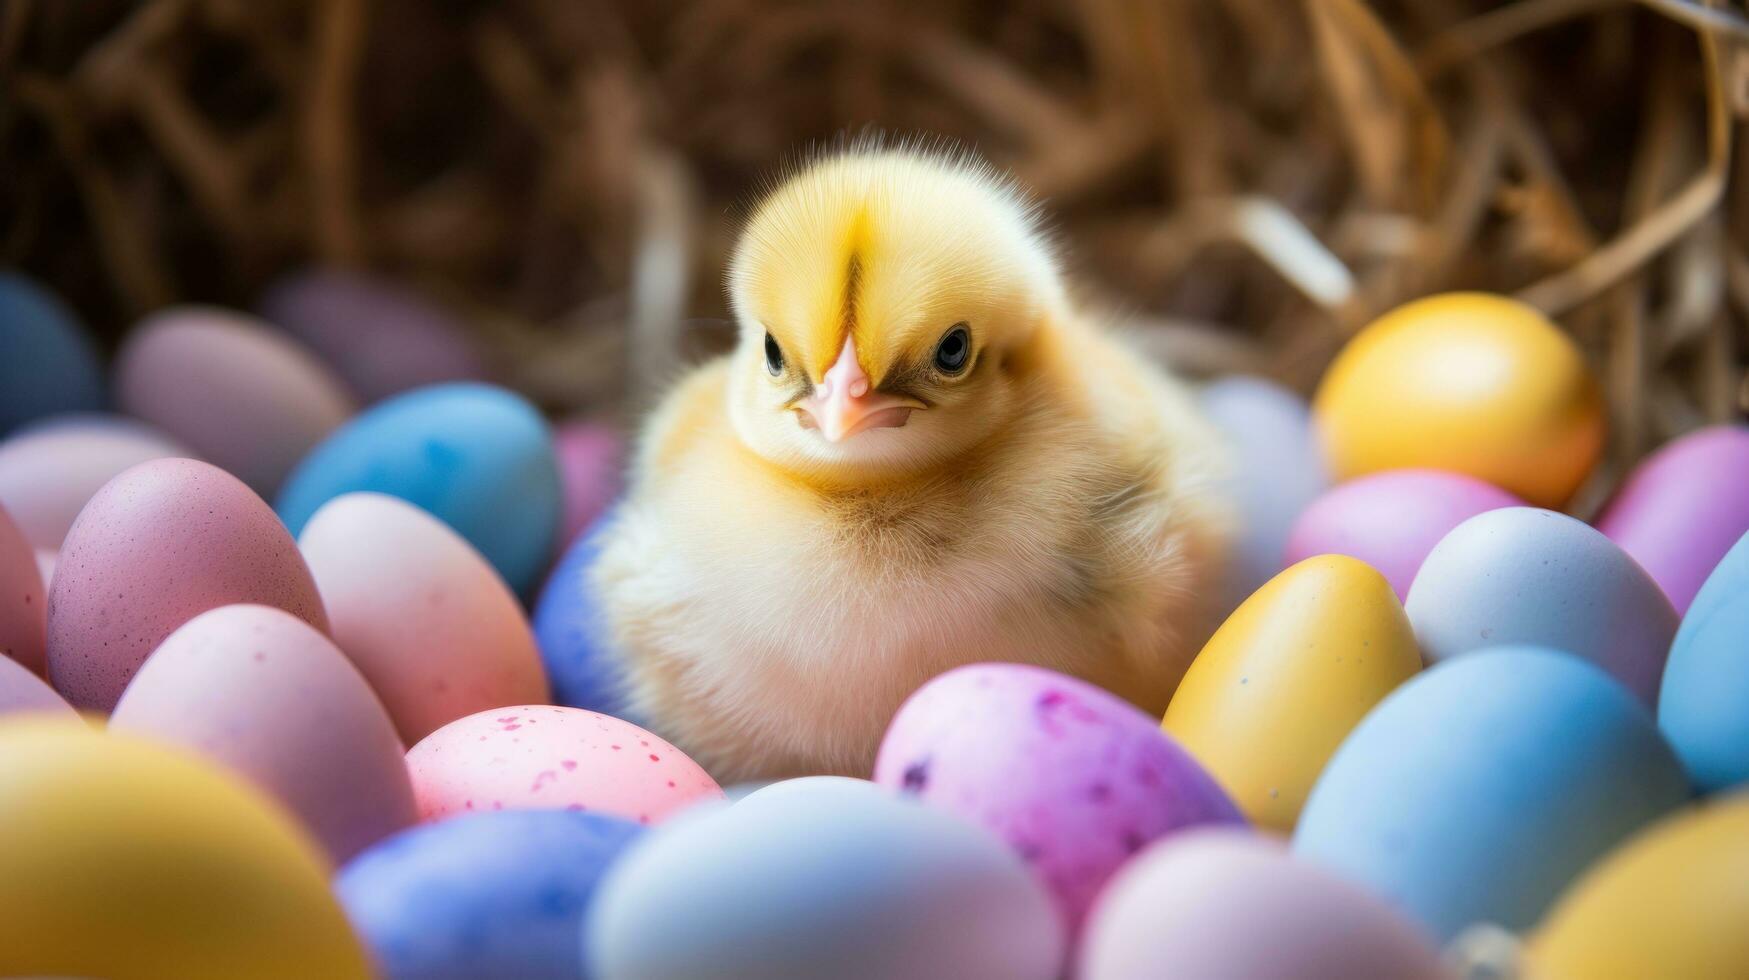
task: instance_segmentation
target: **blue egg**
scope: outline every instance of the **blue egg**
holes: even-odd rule
[[[540,978],[588,977],[577,942],[582,922],[604,872],[644,828],[606,815],[555,810],[507,810],[466,815],[405,830],[365,851],[342,870],[335,883],[341,901],[383,975],[398,980],[493,977]]]
[[[335,431],[295,467],[279,494],[276,508],[294,536],[323,503],[346,492],[374,491],[406,499],[445,521],[472,544],[519,594],[527,594],[536,584],[552,553],[563,504],[549,428],[534,407],[512,392],[486,384],[458,383],[425,387],[379,403]]]
[[[1711,792],[1749,782],[1749,645],[1749,535],[1742,537],[1708,576],[1686,613],[1670,651],[1661,686],[1658,713],[1660,727],[1675,748],[1692,779],[1703,792]]]
[[[1516,931],[1531,925],[1571,879],[1628,835],[1686,800],[1690,789],[1679,763],[1638,700],[1600,669],[1577,657],[1536,647],[1501,647],[1443,662],[1399,687],[1362,720],[1333,756],[1305,803],[1292,845],[1297,853],[1369,887],[1418,921],[1443,943],[1474,922],[1490,922]]]
[[[105,402],[103,374],[97,351],[74,313],[57,297],[25,277],[0,270],[0,435],[30,420],[59,413],[102,409]]]
[[[573,542],[544,585],[534,609],[532,624],[556,704],[586,709],[637,722],[627,714],[625,679],[610,647],[600,607],[591,582],[591,574],[612,515],[609,510]]]

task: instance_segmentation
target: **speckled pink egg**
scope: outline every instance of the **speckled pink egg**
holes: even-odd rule
[[[622,486],[621,469],[624,447],[623,442],[609,426],[586,421],[573,421],[557,427],[554,432],[554,447],[564,498],[564,507],[561,530],[555,546],[562,552],[585,528],[591,525],[617,496]]]
[[[1008,842],[1044,879],[1071,929],[1077,929],[1093,900],[1113,871],[1153,840],[1184,827],[1213,823],[1243,823],[1239,810],[1200,765],[1159,727],[1159,721],[1099,687],[1044,669],[1020,664],[992,663],[961,667],[936,677],[913,694],[896,714],[881,745],[874,773],[874,781],[918,796],[989,829]]]
[[[35,672],[42,673],[45,667],[46,591],[33,548],[12,520],[4,507],[0,507],[0,653]]]
[[[20,664],[8,658],[0,657],[0,716],[15,712],[28,711],[50,712],[76,718],[75,710],[43,680]]]
[[[374,493],[350,493],[335,498],[316,511],[298,539],[332,623],[331,634],[381,697],[406,744],[412,744],[451,720],[488,708],[547,701],[550,691],[531,630],[515,596],[486,559],[442,521],[400,498]]]
[[[232,472],[260,494],[272,495],[292,467],[313,447],[354,412],[354,402],[342,384],[314,355],[286,335],[245,314],[215,308],[181,307],[154,314],[136,326],[119,353],[115,370],[116,399],[124,410],[161,428],[208,460]]]
[[[328,624],[316,587],[289,533],[266,503],[231,475],[209,464],[187,459],[161,459],[137,465],[109,482],[91,499],[66,537],[49,594],[47,645],[49,679],[77,707],[109,711],[143,661],[176,628],[207,609],[239,603],[258,603],[281,608],[325,632]]]
[[[517,808],[553,808],[606,813],[649,825],[697,801],[724,799],[721,788],[701,767],[666,741],[626,721],[582,709],[545,705],[527,705],[480,712],[447,724],[412,748],[406,755],[421,816],[428,820],[465,812]]]
[[[84,504],[110,479],[137,464],[164,457],[191,457],[195,453],[147,425],[117,416],[83,414],[56,418],[29,428],[0,443],[0,503],[11,512],[16,523],[37,548],[58,549]]]
[[[1352,980],[1363,977],[1387,977],[1396,980],[1456,980],[1442,964],[1432,939],[1378,898],[1340,878],[1294,858],[1279,841],[1228,829],[1209,829],[1183,833],[1148,849],[1114,878],[1090,918],[1081,953],[1081,980],[1132,980],[1173,977],[1237,980]]]
[[[283,610],[259,605],[231,605],[201,613],[171,634],[141,667],[115,707],[108,727],[184,746],[234,770],[285,805],[325,847],[337,866],[372,843],[416,822],[417,814],[401,743],[383,707],[360,673],[324,634]]]
[[[1427,469],[1409,469],[1375,473],[1346,482],[1320,495],[1297,518],[1287,540],[1284,568],[1320,554],[1343,554],[1360,559],[1384,574],[1400,600],[1404,599],[1427,553],[1454,527],[1473,516],[1494,509],[1525,505],[1512,494],[1470,476]]]
[[[1739,425],[1708,427],[1676,439],[1645,459],[1631,474],[1599,518],[1596,526],[1645,568],[1680,613],[1685,613],[1700,587],[1733,544],[1749,529],[1749,427]]]

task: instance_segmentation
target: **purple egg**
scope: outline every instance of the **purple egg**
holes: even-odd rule
[[[1644,567],[1679,611],[1685,613],[1705,579],[1733,545],[1749,528],[1749,426],[1718,426],[1705,428],[1674,440],[1643,461],[1630,475],[1597,522],[1597,527]]]
[[[1290,566],[1319,554],[1341,554],[1361,559],[1384,575],[1400,600],[1404,599],[1425,557],[1449,531],[1472,516],[1498,508],[1525,505],[1512,494],[1469,476],[1433,470],[1411,469],[1376,473],[1344,483],[1323,494],[1300,515],[1288,537],[1284,564]]]
[[[874,772],[875,781],[956,813],[1003,838],[1047,883],[1068,926],[1075,931],[1108,878],[1135,853],[1162,835],[1193,825],[1244,823],[1239,811],[1210,775],[1149,716],[1112,694],[1074,678],[1026,665],[997,663],[966,666],[944,673],[923,686],[900,708],[883,740]]]
[[[363,401],[371,402],[420,386],[450,381],[486,379],[487,375],[480,355],[463,326],[440,307],[415,292],[387,282],[336,270],[312,270],[280,279],[261,300],[260,315],[291,333],[320,354]]]
[[[613,429],[603,424],[578,420],[559,425],[554,432],[554,448],[564,496],[564,507],[561,531],[557,543],[560,553],[601,515],[618,494],[622,486],[621,467],[624,449],[623,442]]]

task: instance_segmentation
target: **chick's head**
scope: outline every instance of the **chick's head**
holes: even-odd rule
[[[998,432],[1024,405],[1027,351],[1041,323],[1060,312],[1064,299],[1060,276],[1027,202],[989,168],[964,158],[902,150],[864,149],[820,160],[779,185],[756,209],[735,248],[727,278],[740,336],[731,364],[728,407],[733,428],[749,449],[777,465],[817,477],[847,481],[912,473],[942,466]]]

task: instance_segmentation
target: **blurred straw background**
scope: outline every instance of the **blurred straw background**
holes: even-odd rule
[[[314,264],[363,268],[416,283],[468,317],[510,381],[553,409],[619,412],[687,356],[724,341],[720,273],[738,213],[775,166],[848,131],[942,134],[978,148],[1045,199],[1079,287],[1193,374],[1258,371],[1307,391],[1343,338],[1384,308],[1428,291],[1473,287],[1515,294],[1555,315],[1591,353],[1613,398],[1612,472],[1675,432],[1742,414],[1749,305],[1749,174],[1729,150],[1749,101],[1748,21],[1739,9],[1692,0],[1082,0],[880,2],[465,0],[0,1],[0,264],[19,265],[60,289],[109,340],[146,310],[184,299],[248,307],[278,273]]]

